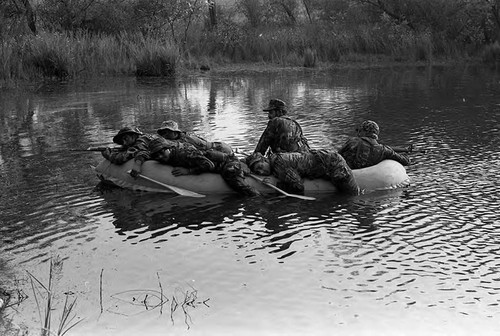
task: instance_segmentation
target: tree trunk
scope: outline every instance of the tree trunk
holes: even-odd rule
[[[303,0],[303,4],[305,8],[306,12],[307,15],[310,23],[314,22],[312,20],[312,19],[310,11],[309,5],[307,0]]]
[[[208,1],[209,17],[209,29],[212,30],[217,24],[216,8],[216,4],[215,1],[211,0],[212,1]]]
[[[491,6],[491,11],[494,18],[495,24],[495,34],[494,39],[497,41],[499,41],[500,31],[500,5],[499,3],[500,1],[497,0],[496,2],[495,0]]]
[[[35,36],[36,35],[37,35],[36,21],[36,17],[33,11],[33,9],[29,1],[30,0],[21,0],[25,9],[25,14],[27,21],[28,26]]]

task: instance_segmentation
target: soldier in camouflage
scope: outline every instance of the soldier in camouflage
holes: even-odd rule
[[[213,155],[213,149],[205,152],[199,150],[189,143],[171,141],[161,138],[153,141],[151,152],[151,157],[159,162],[175,166],[172,172],[175,176],[195,174],[206,172],[218,173],[230,187],[240,194],[247,196],[256,196],[261,194],[255,188],[246,183],[245,176],[249,174],[250,170],[245,163],[238,160],[234,154],[230,155],[220,152],[216,155]],[[172,146],[172,142],[178,145]]]
[[[152,140],[159,138],[157,135],[145,134],[136,127],[123,127],[113,138],[113,142],[122,146],[121,150],[114,150],[110,148],[106,148],[102,153],[102,156],[114,164],[119,165],[123,164],[129,160],[134,159],[134,167],[132,170],[132,176],[137,177],[137,173],[140,173],[140,167],[144,161],[149,159],[149,146]]]
[[[175,176],[178,176],[192,174],[196,175],[206,172],[212,172],[215,168],[215,164],[203,155],[203,152],[200,151],[191,144],[166,140],[166,139],[159,137],[151,142],[149,149],[149,155],[150,159],[156,160],[161,163],[168,164],[174,167],[171,173]]]
[[[379,127],[374,121],[366,120],[361,123],[357,130],[357,137],[353,137],[347,140],[346,142],[339,151],[340,155],[344,158],[351,169],[359,169],[375,165],[386,159],[392,159],[406,166],[410,164],[410,159],[407,155],[396,153],[391,147],[378,143]]]
[[[350,195],[356,195],[361,192],[356,182],[352,171],[342,157],[336,151],[332,150],[318,149],[320,150],[311,150],[305,153],[274,153],[266,157],[259,153],[255,153],[247,157],[247,163],[253,172],[260,175],[273,175],[279,179],[277,186],[282,189],[290,193],[303,194],[304,192],[303,178],[316,179],[324,179],[328,180],[342,193]]]
[[[269,121],[266,128],[262,134],[256,147],[254,153],[266,154],[269,147],[273,153],[288,152],[306,152],[310,150],[307,140],[304,136],[300,125],[294,120],[285,116],[287,113],[286,105],[282,100],[276,99],[271,99],[268,107],[262,110],[268,112]]]
[[[241,161],[234,155],[226,157],[228,158],[225,161],[217,163],[215,172],[220,173],[225,182],[234,190],[243,195],[248,196],[259,196],[260,192],[246,182],[245,177],[252,173],[246,163]]]
[[[233,151],[231,147],[227,144],[222,142],[212,142],[208,141],[201,137],[195,134],[182,131],[179,128],[177,122],[172,120],[168,120],[163,122],[161,126],[157,129],[157,133],[161,136],[168,140],[175,141],[190,143],[203,152],[207,151],[211,151],[223,152],[221,153],[232,155]]]

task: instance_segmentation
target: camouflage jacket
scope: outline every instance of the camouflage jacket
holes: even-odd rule
[[[201,173],[214,171],[215,167],[214,163],[204,155],[204,153],[191,144],[182,142],[172,141],[173,145],[170,149],[171,151],[171,155],[168,161],[168,164],[177,167],[182,167],[190,169],[190,174],[201,174]]]
[[[310,148],[299,124],[295,120],[282,116],[269,120],[266,128],[261,136],[257,145],[255,151],[264,155],[270,146],[272,153],[289,152],[307,152]]]
[[[312,150],[306,153],[285,153],[271,154],[269,157],[271,164],[272,172],[280,181],[277,186],[290,192],[299,193],[303,193],[304,189],[303,178],[315,179],[319,178],[328,180],[342,192],[349,194],[358,194],[359,190],[352,171],[340,154],[335,151],[329,151],[321,149],[319,150]]]
[[[375,165],[386,159],[392,159],[404,165],[410,165],[410,159],[407,155],[396,153],[391,147],[380,144],[375,139],[367,137],[354,137],[347,140],[347,141],[339,151],[339,152],[344,158],[351,169],[359,169]]]
[[[212,142],[208,141],[201,137],[192,133],[181,132],[179,137],[177,141],[189,143],[193,145],[198,149],[202,151],[206,151],[213,150],[222,152],[226,154],[234,154],[230,146],[224,143],[220,142]]]
[[[113,151],[110,153],[105,151],[101,153],[105,158],[114,164],[120,165],[132,159],[134,159],[143,162],[150,159],[149,146],[152,140],[159,136],[152,134],[144,134],[139,137],[133,145],[128,147],[123,150],[119,151]]]

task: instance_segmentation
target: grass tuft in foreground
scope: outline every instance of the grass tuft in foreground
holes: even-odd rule
[[[72,300],[68,299],[70,294],[65,293],[66,297],[64,303],[63,310],[56,329],[52,330],[52,312],[55,308],[53,305],[55,295],[54,290],[55,282],[61,277],[63,263],[58,257],[51,259],[50,264],[48,283],[44,284],[31,273],[27,271],[30,278],[32,290],[40,318],[41,326],[41,335],[46,336],[53,335],[62,336],[82,321],[82,319],[75,321],[76,316],[74,313],[76,302],[76,298]]]

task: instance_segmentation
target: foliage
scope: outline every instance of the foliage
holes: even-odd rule
[[[175,72],[176,62],[179,54],[176,48],[167,42],[162,41],[146,37],[142,37],[134,46],[132,50],[133,57],[136,61],[136,76],[172,76]]]
[[[24,17],[24,12],[22,8],[14,1],[0,1],[0,40],[6,37],[14,36],[19,34],[28,32],[27,26]]]
[[[117,33],[124,30],[127,30],[129,23],[133,22],[133,18],[129,13],[127,2],[120,0],[111,0],[103,2],[92,0],[44,0],[39,2],[36,8],[40,23],[46,29],[52,31],[66,31],[73,32],[81,30],[104,33]]]
[[[31,39],[27,48],[28,56],[26,60],[27,66],[31,66],[42,73],[46,77],[51,77],[64,78],[68,76],[69,72],[68,72],[70,60],[67,57],[72,53],[67,49],[72,47],[67,43],[61,43],[59,38],[51,39],[53,38],[43,38],[39,36]]]
[[[156,35],[166,32],[170,34],[172,41],[180,47],[186,46],[187,40],[187,35],[192,24],[200,17],[203,10],[207,7],[205,1],[197,0],[137,0],[133,6],[133,11],[137,20],[138,28],[145,32],[152,33]]]
[[[198,55],[202,55],[204,54],[220,59],[228,58],[234,60],[241,60],[241,55],[243,42],[249,34],[239,25],[229,18],[234,17],[235,12],[230,12],[224,13],[220,11],[217,25],[212,30],[204,30],[200,29],[196,30],[204,32],[192,40],[191,47],[191,52]]]
[[[63,78],[80,74],[117,74],[170,75],[175,72],[175,67],[210,63],[209,57],[221,62],[262,61],[284,64],[312,66],[318,62],[339,62],[374,56],[399,61],[431,61],[436,58],[452,58],[479,55],[485,45],[490,45],[498,39],[500,28],[500,0],[252,0],[232,0],[233,6],[221,5],[221,0],[210,1],[214,5],[209,13],[208,1],[198,0],[31,0],[37,19],[38,30],[27,28],[30,22],[20,0],[0,1],[0,80],[38,76]],[[39,37],[34,37],[32,32],[38,32]]]
[[[493,43],[493,44],[486,46],[483,52],[482,57],[483,61],[486,63],[497,65],[500,63],[500,44],[497,42]]]
[[[250,27],[256,28],[260,26],[261,22],[261,16],[263,12],[263,6],[259,0],[239,0],[239,6],[243,15],[244,15]]]

